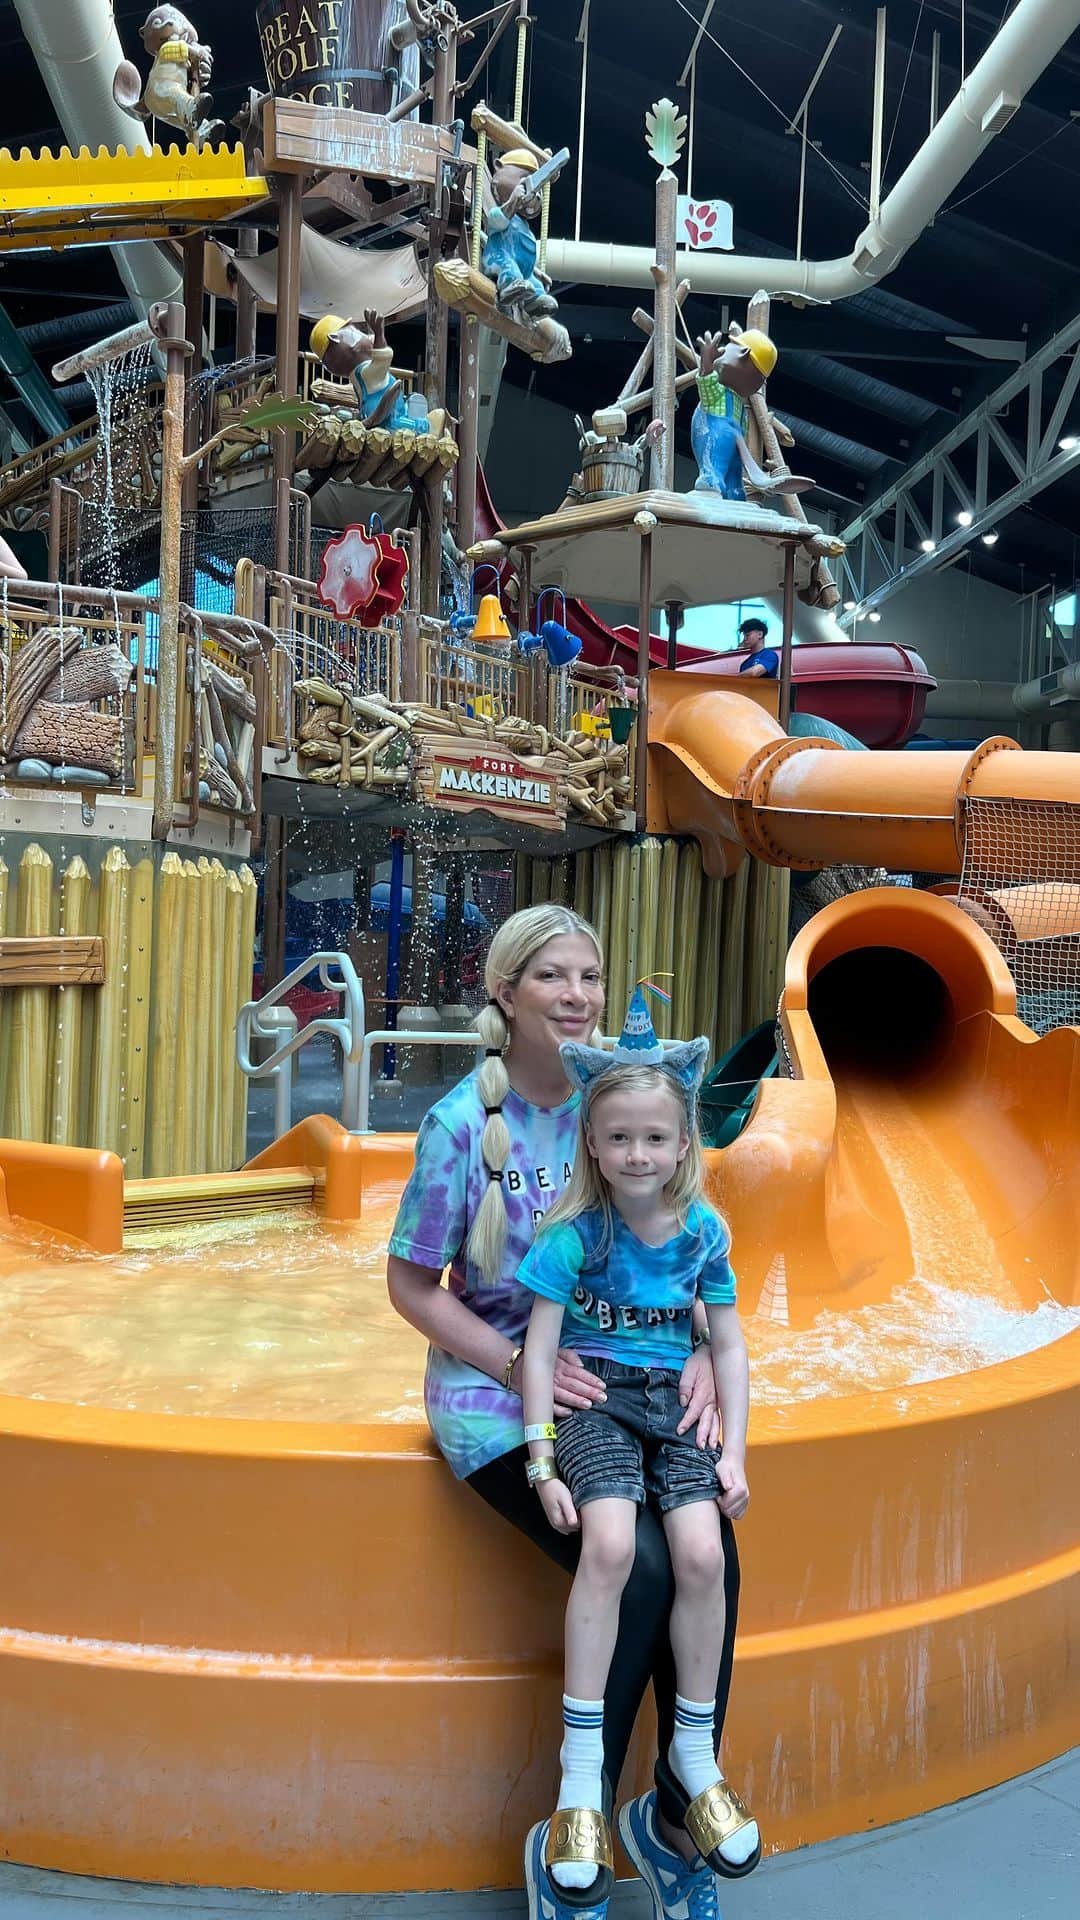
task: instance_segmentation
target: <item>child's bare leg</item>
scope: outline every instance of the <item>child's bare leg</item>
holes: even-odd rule
[[[602,1812],[603,1698],[618,1630],[620,1601],[635,1555],[636,1505],[626,1499],[606,1498],[586,1503],[581,1510],[581,1555],[567,1608],[565,1630],[564,1737],[560,1755],[561,1773],[558,1807],[589,1808]],[[593,1866],[555,1865],[551,1877],[565,1887],[587,1887],[596,1875]]]
[[[675,1731],[668,1757],[672,1768],[692,1800],[722,1779],[713,1746],[715,1699],[725,1626],[724,1557],[719,1511],[714,1501],[702,1501],[681,1507],[663,1516],[677,1586],[670,1627],[677,1682]],[[751,1823],[733,1835],[723,1848],[724,1857],[736,1866],[748,1859],[758,1846],[757,1824]]]

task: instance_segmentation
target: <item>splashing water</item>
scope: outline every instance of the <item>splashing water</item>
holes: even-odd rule
[[[822,1310],[810,1327],[796,1330],[753,1316],[744,1324],[751,1362],[751,1400],[758,1405],[780,1405],[813,1399],[895,1389],[968,1373],[1034,1351],[1080,1329],[1080,1306],[1067,1307],[1049,1298],[1029,1313],[988,1297],[924,1278],[915,1278],[895,1290],[888,1300],[846,1311]]]
[[[266,1214],[143,1233],[121,1255],[103,1258],[44,1249],[29,1236],[0,1240],[0,1393],[128,1410],[322,1421],[409,1420],[422,1417],[423,1344],[390,1307],[385,1288],[386,1245],[394,1210],[389,1202],[378,1233],[325,1226],[309,1215],[293,1218]]]
[[[82,556],[84,582],[95,576],[98,583],[115,591],[120,582],[120,549],[145,505],[142,496],[143,467],[140,458],[140,433],[146,414],[146,392],[154,344],[146,342],[120,358],[106,362],[88,370],[99,420],[100,451],[97,476],[99,497],[94,501],[94,528],[87,546],[90,552]],[[87,571],[86,559],[90,558],[92,571]]]
[[[142,1233],[121,1255],[104,1258],[65,1253],[27,1231],[0,1239],[0,1394],[160,1413],[326,1422],[421,1421],[424,1342],[393,1310],[386,1295],[385,1262],[396,1197],[371,1202],[363,1228],[326,1226],[311,1216],[258,1215]],[[746,1323],[755,1404],[767,1406],[909,1385],[959,1374],[1034,1350],[1080,1328],[1080,1310],[1047,1302],[1028,1313],[927,1280],[914,1280],[885,1303],[845,1312],[823,1312],[811,1328],[797,1333],[752,1316]]]

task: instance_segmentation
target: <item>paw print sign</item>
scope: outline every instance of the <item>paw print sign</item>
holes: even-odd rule
[[[733,211],[730,203],[720,200],[700,200],[692,196],[682,195],[677,200],[677,243],[692,250],[730,250],[733,246]]]

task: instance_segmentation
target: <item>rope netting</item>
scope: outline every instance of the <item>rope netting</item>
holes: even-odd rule
[[[1067,803],[1007,799],[968,799],[964,817],[964,858],[957,896],[966,911],[991,935],[1008,963],[1016,985],[1019,1019],[1040,1034],[1062,1025],[1080,1025],[1080,809]]]

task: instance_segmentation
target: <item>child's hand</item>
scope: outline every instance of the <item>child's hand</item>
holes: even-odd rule
[[[568,1487],[559,1478],[540,1482],[539,1495],[549,1522],[556,1531],[566,1535],[579,1529],[579,1520]]]
[[[744,1463],[735,1457],[724,1454],[716,1465],[716,1473],[720,1491],[718,1502],[722,1514],[732,1520],[738,1520],[745,1514],[749,1501],[749,1492]]]

